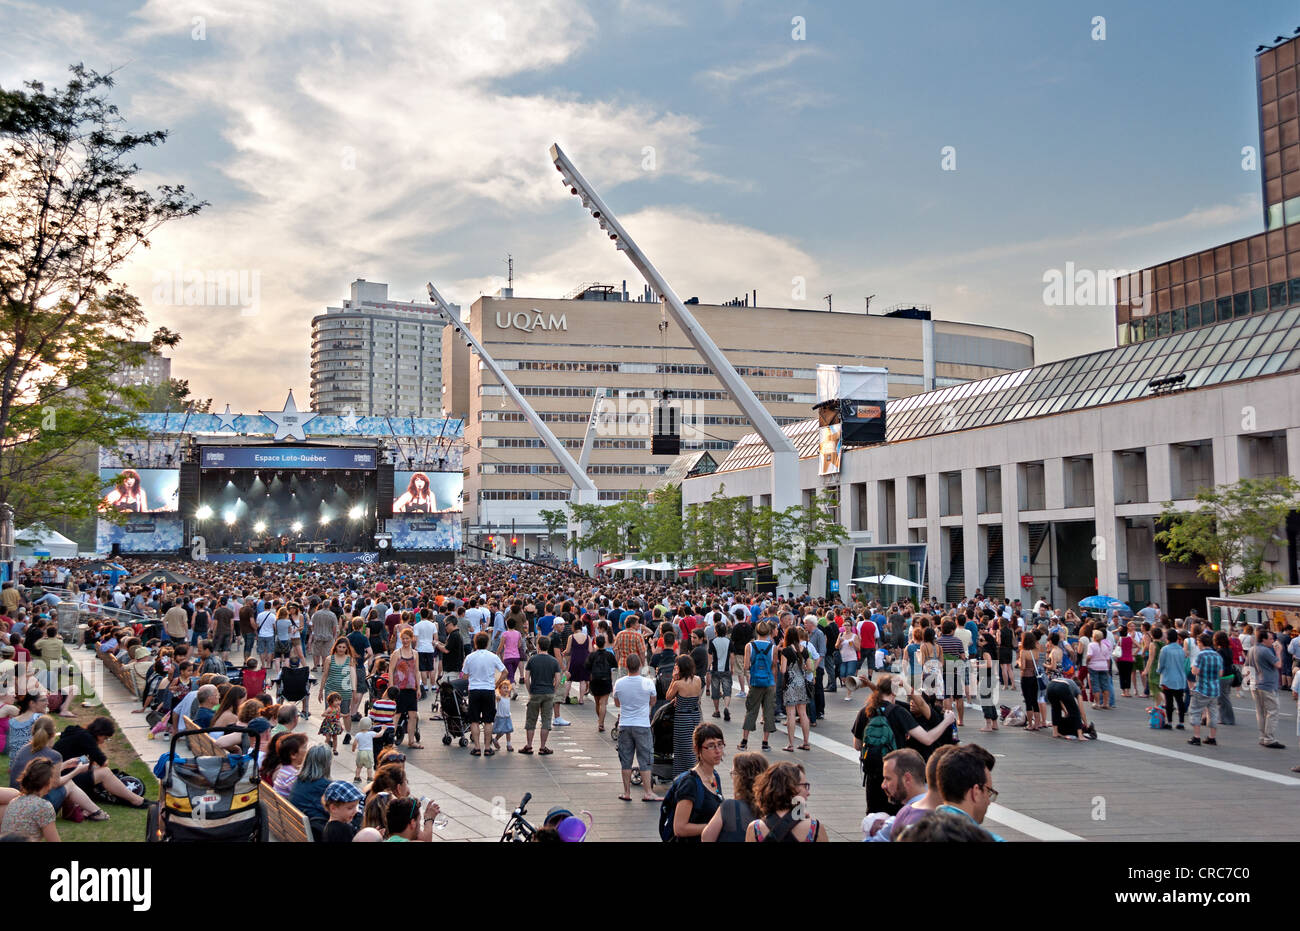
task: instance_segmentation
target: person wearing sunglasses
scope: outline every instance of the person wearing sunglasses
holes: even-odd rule
[[[995,760],[992,754],[977,744],[967,744],[950,751],[940,762],[936,773],[943,802],[935,811],[967,817],[973,824],[982,825],[989,807],[996,801],[999,792],[992,786],[991,775]],[[992,834],[995,841],[1003,841],[997,834]]]

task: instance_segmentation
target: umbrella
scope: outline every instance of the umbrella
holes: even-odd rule
[[[127,580],[131,584],[140,584],[153,586],[166,584],[171,585],[190,585],[197,584],[197,580],[164,569],[144,572]]]
[[[850,580],[855,582],[886,586],[898,586],[914,588],[921,588],[921,584],[890,574],[876,575],[878,576],[858,577]]]
[[[81,567],[95,573],[100,573],[123,572],[127,571],[123,566],[107,561],[96,561]]]
[[[1117,609],[1121,611],[1131,613],[1131,607],[1114,597],[1097,595],[1080,599],[1079,606],[1088,609],[1109,611]]]

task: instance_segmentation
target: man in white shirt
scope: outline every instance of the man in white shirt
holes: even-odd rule
[[[437,682],[437,663],[438,655],[435,645],[437,637],[437,625],[425,616],[413,626],[421,687],[421,699]]]
[[[264,668],[270,668],[270,663],[274,648],[276,611],[276,602],[268,602],[266,608],[259,613],[256,618],[257,630],[257,649]]]
[[[661,797],[654,795],[652,778],[653,746],[650,724],[650,707],[656,696],[655,684],[651,679],[641,676],[641,659],[636,653],[627,657],[627,674],[615,683],[612,694],[615,706],[620,709],[618,743],[618,751],[622,773],[623,793],[619,799],[631,801],[631,779],[634,752],[641,774],[644,801],[660,801]]]
[[[480,631],[473,638],[474,651],[464,658],[462,672],[468,679],[468,716],[474,748],[471,752],[473,756],[490,755],[495,752],[488,746],[491,740],[496,708],[496,682],[505,674],[505,666],[497,655],[487,649],[490,639],[488,633]]]

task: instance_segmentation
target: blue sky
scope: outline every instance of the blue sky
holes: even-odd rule
[[[515,256],[517,295],[556,296],[586,280],[641,281],[555,180],[545,148],[558,140],[682,294],[719,302],[756,287],[763,305],[816,306],[828,291],[842,311],[916,301],[931,304],[937,317],[1012,327],[1034,334],[1040,362],[1112,345],[1111,307],[1046,307],[1043,274],[1052,268],[1133,269],[1260,230],[1260,173],[1242,170],[1242,146],[1258,145],[1253,49],[1300,26],[1294,3],[943,3],[581,2],[577,0],[442,3],[401,0],[376,6],[331,0],[285,3],[215,0],[41,4],[0,0],[0,85],[33,78],[61,84],[70,61],[118,71],[117,100],[135,128],[169,128],[170,142],[141,161],[150,182],[181,181],[211,203],[200,218],[165,227],[123,273],[157,322],[182,332],[173,372],[222,405],[251,409],[308,387],[309,318],[342,298],[353,277],[390,281],[395,299],[421,298],[428,277],[462,305],[501,285],[507,251]],[[154,297],[158,277],[176,269],[257,271],[261,287],[257,313],[172,306]],[[956,149],[956,171],[941,171],[942,147]],[[790,297],[795,275],[808,280],[805,302]],[[1095,16],[1105,16],[1106,40],[1092,39]],[[792,39],[794,16],[803,17],[806,39]],[[655,170],[643,169],[645,146],[654,146]]]

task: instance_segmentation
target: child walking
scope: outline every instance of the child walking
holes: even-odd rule
[[[377,730],[370,717],[362,717],[359,723],[359,730],[351,744],[356,757],[354,778],[353,782],[358,784],[362,783],[361,772],[365,769],[367,782],[372,781],[375,762],[374,751],[374,746]]]
[[[510,739],[514,730],[511,715],[511,705],[512,683],[507,679],[503,679],[496,686],[497,701],[496,714],[493,726],[493,749],[500,750],[500,738],[505,735],[507,752],[515,752]]]
[[[337,747],[338,737],[343,731],[341,716],[341,695],[336,692],[330,692],[326,698],[326,707],[318,733],[323,736],[335,755],[339,754]]]

